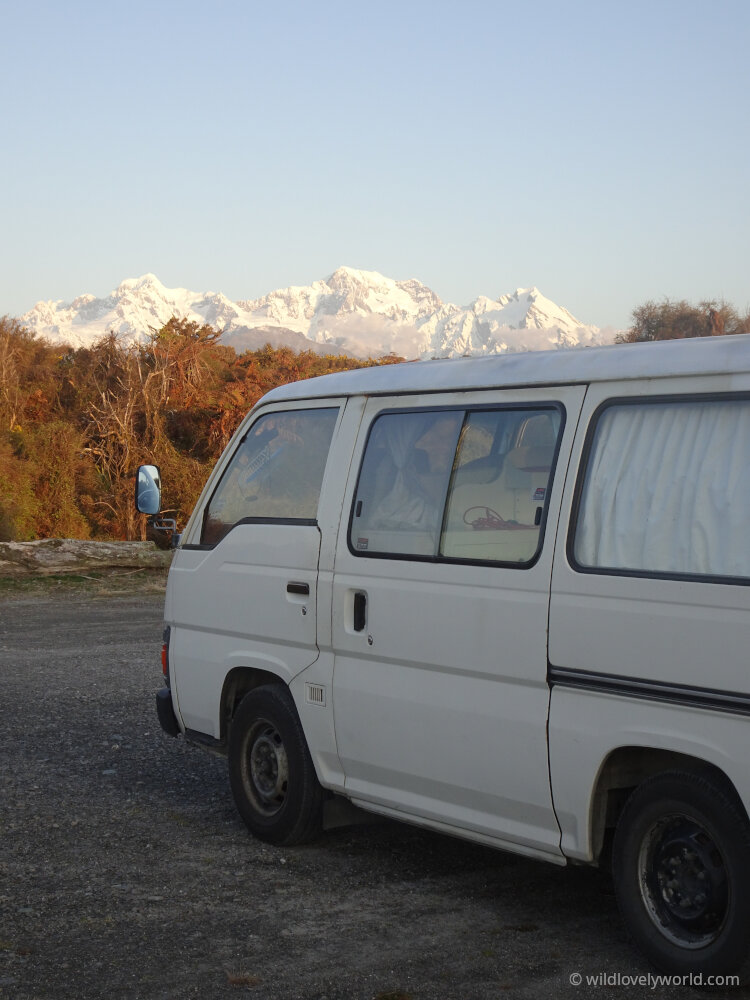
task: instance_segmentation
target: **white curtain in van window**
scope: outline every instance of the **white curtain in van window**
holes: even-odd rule
[[[406,528],[430,531],[435,529],[438,515],[437,508],[429,503],[415,476],[414,459],[414,445],[434,421],[434,414],[427,415],[411,413],[386,415],[380,418],[380,430],[384,437],[387,452],[392,459],[395,469],[395,475],[391,488],[381,500],[369,520],[368,527],[393,530]]]
[[[579,513],[575,550],[577,560],[583,566],[671,573],[750,577],[750,533],[748,529],[748,509],[750,502],[750,400],[695,402],[643,405],[613,406],[605,410],[597,428]]]

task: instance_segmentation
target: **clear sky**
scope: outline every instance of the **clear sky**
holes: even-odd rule
[[[0,314],[20,315],[40,299],[70,299],[86,291],[104,297],[124,279],[153,271],[164,284],[246,298],[324,277],[343,264],[425,282],[445,300],[459,304],[533,285],[587,324],[628,326],[631,309],[650,298],[723,298],[744,311],[750,304],[750,6],[749,0],[576,0],[337,2],[228,0],[0,2],[0,127]]]

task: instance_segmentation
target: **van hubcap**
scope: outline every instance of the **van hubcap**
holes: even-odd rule
[[[266,720],[258,720],[250,731],[248,762],[250,778],[255,799],[262,810],[268,814],[276,813],[282,806],[285,800],[288,781],[288,761],[282,738],[274,725]]]
[[[729,894],[726,872],[722,855],[708,832],[698,823],[686,816],[670,816],[653,825],[644,839],[639,857],[639,878],[642,895],[651,919],[665,936],[682,947],[695,948],[704,947],[717,937],[725,921],[729,903]]]

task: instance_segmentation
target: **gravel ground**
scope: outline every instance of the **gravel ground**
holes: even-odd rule
[[[233,808],[224,761],[163,735],[152,706],[160,678],[162,595],[114,594],[112,588],[46,585],[35,593],[6,591],[0,602],[0,701],[4,725],[0,745],[0,997],[93,1000],[100,998],[221,998],[248,993],[264,1000],[481,1000],[503,997],[677,997],[694,995],[688,988],[585,984],[585,976],[647,976],[652,970],[629,947],[606,879],[593,869],[560,869],[392,823],[376,823],[332,830],[311,847],[277,849],[249,838]],[[570,985],[574,973],[583,975],[584,986]]]

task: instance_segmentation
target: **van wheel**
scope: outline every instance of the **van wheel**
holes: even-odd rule
[[[616,830],[613,847],[613,873],[618,903],[624,920],[637,946],[658,968],[669,974],[739,975],[744,979],[750,972],[750,895],[746,890],[750,869],[750,827],[745,816],[727,791],[709,779],[687,772],[676,771],[654,776],[637,787],[625,805]]]
[[[314,838],[322,827],[324,792],[317,779],[300,721],[292,698],[287,689],[280,686],[262,686],[251,691],[243,698],[231,722],[228,753],[230,785],[238,811],[252,834],[261,839],[279,845],[299,844]]]

